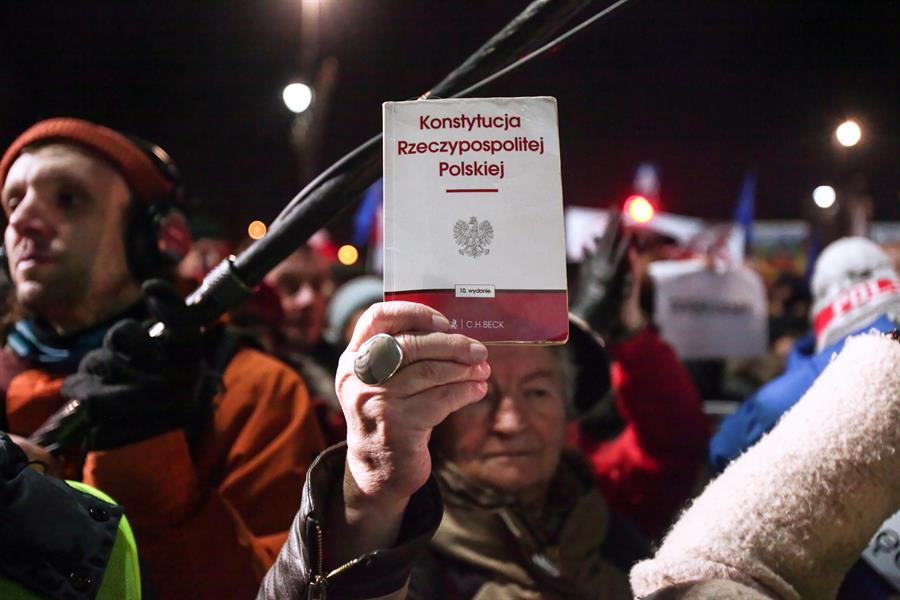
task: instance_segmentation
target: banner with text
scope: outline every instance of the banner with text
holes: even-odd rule
[[[655,284],[655,319],[664,338],[671,343],[682,359],[701,359],[758,356],[767,352],[767,302],[764,284],[756,272],[746,266],[737,266],[726,269],[711,269],[705,260],[654,261],[650,266],[650,274]]]

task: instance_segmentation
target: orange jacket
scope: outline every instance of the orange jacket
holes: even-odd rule
[[[238,350],[223,374],[223,390],[213,400],[212,420],[191,447],[180,429],[114,450],[87,453],[80,472],[81,480],[106,492],[124,507],[134,530],[140,555],[145,563],[145,573],[162,598],[255,598],[259,583],[283,544],[299,504],[306,470],[324,444],[304,383],[290,367],[254,349]],[[6,418],[10,432],[28,436],[65,401],[58,394],[62,379],[36,369],[27,369],[7,379]]]

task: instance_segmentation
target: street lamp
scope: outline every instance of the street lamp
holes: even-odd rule
[[[249,224],[247,229],[248,235],[251,239],[258,240],[265,236],[267,230],[267,226],[263,222],[258,220],[254,220]]]
[[[283,99],[286,106],[290,111],[296,114],[302,113],[310,107],[313,97],[313,91],[309,86],[303,83],[295,82],[286,86],[283,91]]]
[[[838,143],[845,147],[851,147],[856,145],[861,140],[862,132],[859,124],[852,120],[847,120],[836,127],[835,134]]]
[[[822,185],[815,188],[812,193],[814,203],[819,207],[825,209],[829,208],[834,205],[836,198],[836,192],[833,187],[826,185]]]
[[[359,257],[359,251],[352,245],[347,244],[340,247],[338,251],[338,259],[341,264],[348,266],[355,264]]]

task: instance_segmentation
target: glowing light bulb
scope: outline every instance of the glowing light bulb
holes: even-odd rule
[[[263,221],[255,220],[249,224],[247,230],[248,234],[251,239],[257,240],[261,238],[267,233],[267,227]]]
[[[340,263],[348,266],[356,263],[359,257],[359,252],[353,245],[344,245],[339,248],[337,256]]]
[[[843,147],[851,147],[856,145],[861,139],[862,132],[860,127],[854,120],[848,120],[837,127],[835,134],[838,141]]]
[[[303,112],[308,109],[312,102],[313,95],[312,90],[308,85],[301,83],[291,83],[284,88],[283,93],[283,99],[286,106],[293,113],[298,114]]]
[[[625,210],[629,217],[637,223],[647,223],[654,217],[655,211],[654,207],[645,197],[637,195],[632,195],[626,201],[625,206]]]
[[[815,188],[812,193],[813,199],[816,205],[823,209],[831,207],[836,202],[836,193],[833,187],[824,185]]]

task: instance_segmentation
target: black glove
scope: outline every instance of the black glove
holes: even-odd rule
[[[618,211],[610,210],[610,217],[603,235],[596,239],[596,250],[586,252],[579,274],[576,293],[571,302],[571,312],[583,319],[590,327],[605,339],[616,337],[620,328],[619,315],[628,287],[629,264],[628,251],[632,235],[622,224]]]
[[[102,347],[87,354],[80,363],[78,372],[65,380],[61,392],[67,398],[80,400],[87,420],[86,450],[97,450],[114,448],[143,440],[187,425],[195,417],[201,392],[210,382],[206,379],[213,376],[204,366],[201,327],[194,321],[181,296],[166,282],[152,279],[143,285],[143,296],[153,321],[163,322],[165,330],[160,337],[150,337],[147,327],[132,319],[121,320],[108,331]]]

